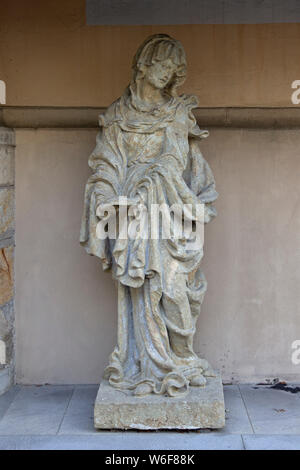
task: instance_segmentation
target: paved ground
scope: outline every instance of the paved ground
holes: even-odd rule
[[[300,450],[300,393],[272,389],[267,386],[243,385],[229,385],[224,387],[226,410],[226,426],[223,430],[202,432],[193,431],[185,432],[140,432],[130,431],[106,432],[93,430],[93,405],[98,387],[93,385],[66,386],[17,386],[0,397],[0,449],[141,449],[296,449]]]

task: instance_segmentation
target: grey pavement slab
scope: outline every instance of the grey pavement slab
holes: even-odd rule
[[[0,396],[0,421],[6,412],[20,390],[20,386],[15,386],[11,388],[11,389]]]
[[[94,434],[97,432],[94,427],[94,405],[99,385],[80,385],[75,387],[75,389],[59,430],[59,434]]]
[[[249,434],[253,433],[253,429],[246,410],[243,399],[240,392],[238,385],[225,385],[224,388],[225,410],[226,415],[225,426],[224,428],[218,431],[218,433],[245,434]]]
[[[187,433],[165,432],[122,432],[105,432],[99,431],[94,435],[71,435],[43,436],[31,436],[30,441],[22,441],[20,436],[0,437],[0,449],[4,446],[8,449],[27,445],[27,449],[32,450],[139,450],[224,450],[243,450],[243,442],[241,436],[235,435],[219,435],[215,433],[199,433],[191,432]]]
[[[246,451],[247,450],[300,450],[300,435],[262,435],[256,434],[258,435],[244,435],[243,438]]]
[[[11,380],[10,369],[9,367],[5,367],[4,369],[0,369],[0,391],[1,395],[9,388],[11,384]],[[0,245],[1,249],[3,246],[2,242]],[[1,239],[0,241],[1,243]]]
[[[24,386],[17,394],[4,415],[0,421],[0,435],[5,435],[48,434],[56,434],[58,430],[72,395],[74,386]]]
[[[31,436],[0,436],[0,450],[26,450],[30,449],[31,445]]]
[[[300,393],[295,394],[285,391],[272,389],[267,386],[239,385],[240,389],[255,433],[266,434],[300,434]]]
[[[241,385],[232,385],[224,386],[225,405],[227,418],[225,428],[215,431],[160,431],[156,432],[130,431],[96,431],[93,425],[93,409],[98,385],[64,386],[15,386],[0,397],[0,449],[102,449],[107,450],[130,449],[164,449],[168,450],[183,449],[276,449],[280,450],[291,449],[300,450],[300,394],[295,394],[285,391],[271,389],[267,386]]]

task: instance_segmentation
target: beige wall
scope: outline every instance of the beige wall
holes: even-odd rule
[[[7,105],[92,106],[107,106],[122,93],[130,78],[130,64],[137,47],[149,34],[165,32],[181,40],[186,50],[189,67],[185,90],[198,95],[202,106],[291,106],[291,83],[300,77],[300,24],[219,25],[137,26],[85,26],[84,0],[13,0],[1,0],[0,51],[0,79],[7,83]]]
[[[211,137],[202,144],[202,149],[214,172],[220,195],[217,206],[220,215],[206,229],[204,270],[209,284],[196,336],[195,349],[221,370],[224,380],[252,381],[276,377],[300,381],[300,367],[291,363],[291,342],[300,338],[300,301],[299,297],[300,267],[299,245],[300,211],[298,192],[300,163],[299,158],[300,134],[298,130],[219,130],[211,130]],[[87,158],[94,145],[96,132],[92,130],[18,130],[16,154],[16,197],[17,201],[16,254],[16,291],[17,381],[23,383],[98,383],[116,339],[116,303],[114,286],[109,274],[103,273],[98,260],[87,255],[78,242],[84,186],[88,175]]]
[[[257,130],[219,129],[211,131],[211,138],[203,144],[203,150],[216,176],[220,197],[218,203],[219,217],[207,228],[204,268],[209,284],[196,339],[196,349],[222,371],[225,380],[253,381],[270,377],[300,380],[300,367],[291,363],[291,342],[300,338],[299,283],[300,279],[298,182],[300,130]],[[181,40],[186,50],[189,68],[184,91],[198,94],[201,107],[228,106],[291,106],[291,83],[300,78],[300,24],[138,26],[85,26],[84,0],[13,0],[1,0],[0,49],[0,79],[6,82],[8,105],[29,106],[106,106],[121,94],[130,79],[130,62],[137,47],[149,34],[165,32]],[[96,130],[17,130],[16,195],[17,199],[16,272],[16,288],[17,381],[25,383],[79,383],[98,382],[116,339],[116,303],[114,287],[109,275],[103,273],[98,260],[87,255],[78,243],[84,185],[88,175],[87,158],[94,145]]]

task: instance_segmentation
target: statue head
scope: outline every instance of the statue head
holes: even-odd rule
[[[178,41],[165,34],[156,34],[147,38],[138,49],[134,57],[132,66],[133,72],[132,85],[137,85],[141,80],[146,78],[154,86],[163,90],[170,95],[176,96],[176,89],[185,81],[186,75],[186,59],[184,50],[182,44]]]

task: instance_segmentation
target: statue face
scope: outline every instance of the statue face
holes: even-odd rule
[[[171,59],[167,59],[162,61],[156,62],[150,66],[146,69],[144,78],[153,86],[156,88],[161,89],[165,88],[172,78],[177,68],[176,64],[173,63]]]

